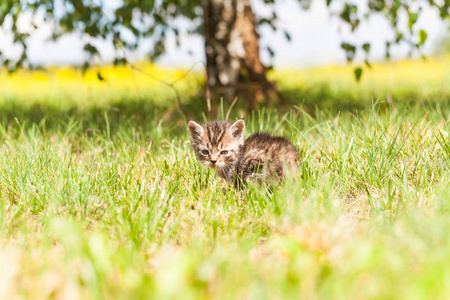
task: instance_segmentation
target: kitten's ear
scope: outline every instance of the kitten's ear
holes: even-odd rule
[[[188,128],[190,132],[191,139],[196,139],[200,137],[203,133],[204,131],[203,127],[194,121],[193,122],[192,120],[188,122]]]
[[[244,141],[244,135],[245,123],[243,119],[240,119],[233,123],[229,128],[230,131],[232,136],[237,139],[241,142],[243,143]]]

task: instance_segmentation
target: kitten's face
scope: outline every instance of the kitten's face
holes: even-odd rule
[[[229,177],[231,169],[237,160],[244,141],[243,131],[244,133],[245,124],[243,120],[239,120],[232,124],[222,121],[211,122],[203,125],[200,125],[193,121],[188,122],[188,127],[190,132],[191,144],[198,158],[203,165],[216,171],[218,175],[226,179]]]

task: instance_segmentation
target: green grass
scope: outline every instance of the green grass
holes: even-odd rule
[[[292,181],[268,189],[253,187],[243,194],[230,190],[223,195],[221,182],[199,165],[190,147],[183,117],[162,117],[169,106],[155,104],[149,100],[129,98],[109,107],[66,107],[62,104],[23,106],[19,103],[1,102],[0,115],[0,298],[63,299],[427,299],[450,299],[450,144],[449,133],[450,105],[444,100],[435,103],[393,104],[378,103],[339,113],[332,109],[315,110],[310,106],[299,105],[290,109],[261,109],[245,117],[247,134],[260,130],[286,136],[298,146],[302,162],[300,171]],[[243,117],[240,109],[232,109],[230,118]],[[200,119],[201,108],[195,114]],[[219,115],[226,115],[228,107]]]

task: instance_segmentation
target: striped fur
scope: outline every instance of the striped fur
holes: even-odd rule
[[[244,120],[239,120],[232,124],[224,121],[216,121],[200,125],[193,121],[189,122],[188,127],[190,132],[191,144],[199,160],[203,165],[216,171],[217,175],[222,178],[233,183],[236,188],[241,188],[249,180],[255,179],[259,181],[282,180],[285,175],[286,168],[292,170],[298,163],[299,158],[297,150],[288,140],[283,137],[278,137],[263,133],[257,133],[250,136],[245,141],[243,136],[245,125]]]
[[[235,164],[240,156],[241,151],[244,141],[243,135],[245,124],[243,120],[238,120],[233,124],[223,121],[218,121],[212,122],[202,125],[197,124],[193,121],[189,122],[188,126],[191,138],[191,144],[199,160],[203,165],[216,171],[216,175],[228,181],[233,174]]]
[[[258,181],[265,181],[282,180],[285,176],[285,170],[292,172],[298,164],[299,158],[298,151],[286,138],[277,136],[272,136],[266,133],[255,133],[247,138],[242,149],[242,154],[236,163],[233,181],[236,188],[240,188],[247,183],[248,180],[256,179]]]

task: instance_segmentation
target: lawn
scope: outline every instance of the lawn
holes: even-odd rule
[[[173,90],[126,68],[103,67],[99,69],[105,81],[98,81],[96,70],[83,77],[70,68],[0,75],[0,299],[345,299],[450,299],[450,87],[449,58],[444,58],[376,65],[364,74],[361,83],[354,83],[350,67],[333,67],[300,71],[286,70],[272,73],[292,104],[286,107],[263,107],[247,115],[242,103],[218,105],[218,119],[245,117],[247,134],[261,130],[288,137],[299,149],[301,164],[299,172],[292,181],[268,188],[251,186],[247,192],[222,191],[223,183],[199,165],[190,147],[185,117],[175,109]],[[201,122],[206,114],[201,73],[193,72],[177,84],[189,116]],[[167,71],[143,64],[143,68],[169,81],[183,75],[183,70]]]

